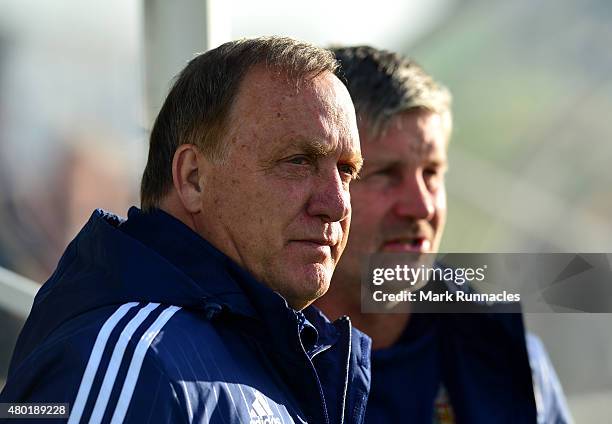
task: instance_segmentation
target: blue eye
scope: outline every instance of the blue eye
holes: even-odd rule
[[[341,173],[348,175],[351,179],[356,179],[358,175],[357,176],[357,171],[355,167],[353,165],[347,164],[342,164],[338,166],[338,168]]]
[[[427,176],[434,176],[438,175],[438,170],[434,168],[429,168],[424,170],[424,175]]]
[[[309,159],[305,156],[295,156],[288,159],[288,161],[289,163],[297,165],[306,165],[309,163]]]
[[[423,174],[426,179],[428,179],[443,180],[446,172],[445,173],[446,169],[441,167],[433,167],[429,168],[425,168],[423,171]]]

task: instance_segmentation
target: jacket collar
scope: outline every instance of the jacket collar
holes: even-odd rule
[[[122,222],[118,227],[123,233],[130,236],[158,254],[196,285],[188,284],[194,296],[210,305],[216,303],[222,308],[234,313],[261,320],[274,332],[279,332],[279,319],[286,317],[289,321],[298,324],[298,331],[305,333],[313,346],[318,346],[319,342],[332,345],[336,340],[336,333],[328,320],[314,307],[306,307],[303,314],[292,310],[283,297],[255,279],[252,275],[234,262],[228,257],[177,219],[158,208],[146,213],[133,206],[129,211],[127,221]],[[291,326],[288,330],[294,335],[296,326]],[[291,335],[286,334],[284,340]]]
[[[265,297],[280,297],[266,287],[257,282],[228,257],[177,219],[158,208],[148,212],[143,212],[135,207],[129,209],[127,221],[122,222],[118,227],[122,234],[129,236],[131,243],[142,244],[147,253],[158,257],[147,258],[146,267],[158,263],[165,268],[170,268],[179,277],[177,281],[187,290],[180,306],[203,306],[209,304],[217,304],[234,313],[256,318],[258,314],[242,288],[242,283],[248,280],[247,284],[256,284],[262,286]],[[170,293],[175,290],[177,284],[170,282],[159,282],[165,292]],[[141,288],[147,293],[151,290],[148,285]],[[127,265],[134,267],[132,263]]]

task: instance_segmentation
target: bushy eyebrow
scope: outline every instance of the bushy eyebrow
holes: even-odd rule
[[[379,171],[385,169],[397,169],[406,166],[406,161],[398,160],[394,158],[385,158],[381,159],[372,161],[368,159],[367,160],[368,167],[370,171],[375,170]],[[420,165],[423,166],[428,167],[432,166],[437,168],[443,171],[443,172],[447,172],[449,167],[448,161],[442,158],[433,158],[433,159],[425,161]]]
[[[318,158],[325,157],[333,153],[336,148],[336,144],[324,143],[315,139],[297,138],[289,141],[285,148],[288,149],[295,148],[314,158]],[[359,152],[350,152],[350,158],[347,162],[352,162],[356,169],[356,172],[359,172],[363,164],[363,158]]]
[[[352,155],[352,160],[355,167],[355,172],[358,178],[364,163],[364,161],[363,157],[360,152],[357,153]]]
[[[447,168],[448,166],[448,161],[445,159],[434,158],[434,159],[428,161],[428,164],[431,165],[442,168]]]
[[[321,141],[313,139],[299,138],[291,139],[286,146],[287,149],[294,148],[314,157],[323,157],[327,156],[332,153],[335,147],[334,145],[322,143]]]

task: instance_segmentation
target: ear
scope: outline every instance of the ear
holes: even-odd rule
[[[176,150],[173,158],[172,167],[173,185],[184,208],[189,212],[194,214],[200,212],[201,208],[202,184],[203,180],[205,160],[198,147],[192,144],[182,144]]]

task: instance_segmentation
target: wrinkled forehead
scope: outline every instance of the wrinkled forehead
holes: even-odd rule
[[[297,84],[288,81],[284,75],[271,71],[264,67],[259,66],[248,72],[241,86],[232,111],[233,123],[242,126],[251,126],[252,135],[258,138],[283,139],[287,141],[309,139],[317,143],[327,144],[326,149],[360,152],[357,126],[353,104],[345,87],[332,73],[326,72],[314,78],[304,80]]]
[[[353,151],[360,152],[359,135],[356,119],[354,106],[349,93],[343,83],[334,75],[330,73],[326,73],[311,81],[310,86],[311,93],[305,93],[307,97],[312,95],[319,108],[320,123],[325,132],[329,134],[329,139],[335,143],[334,149],[345,151]]]

